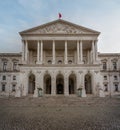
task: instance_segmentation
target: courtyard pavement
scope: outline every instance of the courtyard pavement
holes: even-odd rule
[[[29,97],[17,98],[9,97],[11,98],[0,97],[0,130],[120,130],[120,96],[101,98],[90,97],[88,98],[81,98],[73,96],[68,97],[60,96],[51,97],[47,96],[49,97],[43,97],[35,98]]]

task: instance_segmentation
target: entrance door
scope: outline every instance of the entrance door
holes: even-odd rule
[[[48,74],[47,73],[44,77],[44,88],[45,94],[51,94],[51,76]]]
[[[64,94],[64,83],[63,76],[60,74],[59,74],[56,79],[56,93],[59,94]]]
[[[57,94],[63,94],[63,86],[60,82],[57,86]]]
[[[76,84],[76,76],[73,74],[72,73],[69,77],[69,94],[75,94]]]
[[[35,75],[31,74],[29,77],[29,83],[28,90],[28,94],[34,94],[35,86]]]
[[[91,77],[88,73],[86,76],[85,74],[85,86],[86,94],[92,94],[91,79]]]

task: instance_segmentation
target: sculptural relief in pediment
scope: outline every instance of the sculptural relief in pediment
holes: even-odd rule
[[[79,29],[76,27],[65,24],[59,23],[55,23],[57,24],[53,24],[42,28],[37,29],[31,32],[33,33],[37,33],[44,34],[48,33],[49,34],[56,34],[54,33],[59,34],[76,34],[85,33],[87,32],[81,29]]]

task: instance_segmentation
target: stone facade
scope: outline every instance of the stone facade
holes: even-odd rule
[[[38,92],[43,94],[43,96],[48,95],[53,95],[51,96],[59,95],[63,95],[67,96],[72,95],[77,95],[80,91],[83,98],[89,95],[103,97],[106,95],[112,95],[120,93],[120,54],[103,54],[97,52],[97,47],[98,37],[100,32],[95,31],[60,19],[22,32],[20,32],[22,39],[22,53],[14,54],[0,53],[0,95],[6,95],[10,96],[13,95],[17,97],[32,95],[34,97],[38,97]]]

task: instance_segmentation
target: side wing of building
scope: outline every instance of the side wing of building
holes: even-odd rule
[[[19,76],[20,70],[19,65],[21,62],[21,53],[0,53],[0,95],[12,96],[13,95],[14,97],[16,89],[16,88],[18,85],[19,80]]]
[[[106,95],[114,95],[120,93],[120,53],[99,53],[99,55],[98,55],[102,65],[101,68],[101,72],[103,79],[103,81],[104,91]]]

